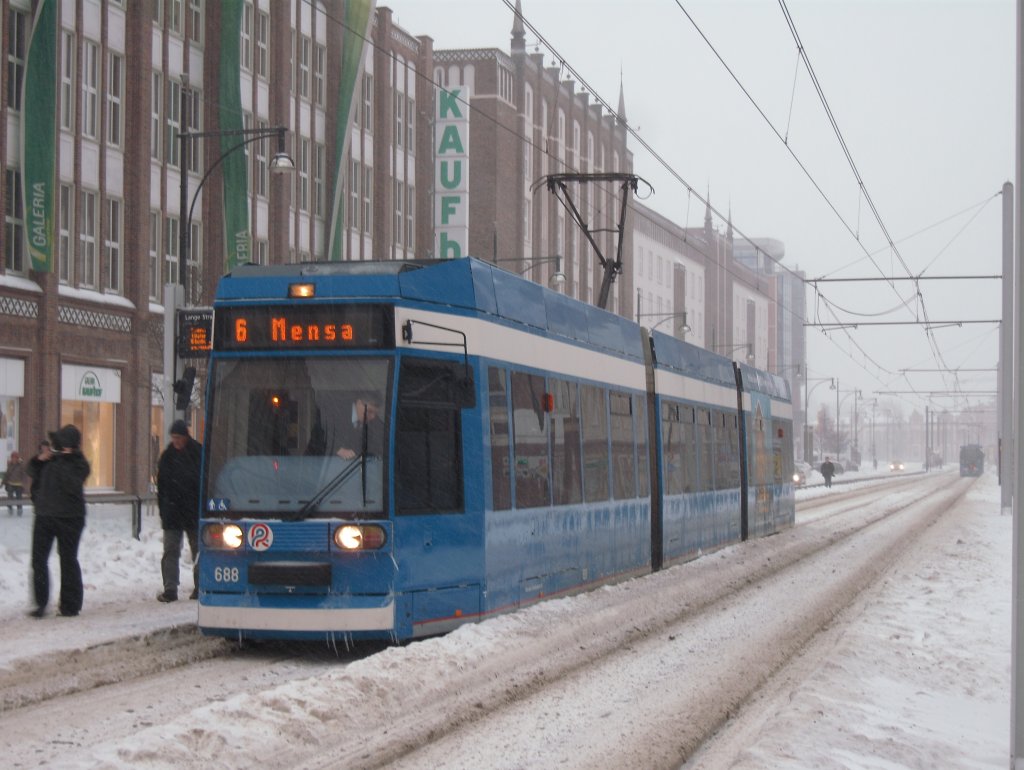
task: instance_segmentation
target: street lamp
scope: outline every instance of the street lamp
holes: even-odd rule
[[[680,312],[639,313],[637,313],[638,322],[640,317],[663,317],[650,328],[651,333],[661,325],[673,319],[678,318],[682,318],[682,324],[679,329],[683,334],[683,341],[685,341],[685,335],[693,331],[687,322],[687,311]]]
[[[807,378],[806,375],[804,380],[805,384],[804,416],[805,428],[809,427],[810,423],[808,419],[809,399],[811,392],[824,382],[831,383],[830,388],[835,388],[835,378]],[[813,441],[808,441],[805,435],[805,462],[813,462]],[[808,390],[807,384],[814,381],[815,385]],[[808,447],[812,450],[809,456],[807,451]]]
[[[278,137],[277,150],[270,162],[270,171],[276,174],[291,173],[295,172],[295,163],[285,148],[285,136],[287,128],[282,126],[264,128],[193,132],[183,132],[178,135],[181,146],[180,207],[179,236],[181,256],[180,282],[187,300],[187,268],[190,255],[190,245],[191,225],[195,206],[202,188],[213,172],[233,153],[251,143],[274,136]],[[190,145],[188,140],[231,136],[239,136],[244,138],[221,154],[207,169],[196,188],[189,204],[188,161]]]
[[[755,359],[752,343],[747,342],[735,345],[714,346],[714,351],[721,351],[725,354],[729,354],[737,350],[746,349],[746,362],[751,365],[754,365]]]
[[[561,268],[562,255],[554,255],[543,257],[532,257],[493,259],[493,263],[497,264],[504,262],[528,262],[533,263],[517,273],[520,275],[524,275],[528,272],[537,264],[555,262],[555,271],[549,278],[549,286],[554,290],[566,282],[566,277]]]
[[[178,134],[180,170],[179,242],[180,248],[179,279],[182,301],[186,308],[190,305],[188,290],[188,267],[190,255],[192,217],[199,193],[213,172],[233,153],[251,143],[273,136],[278,137],[277,150],[270,163],[270,170],[276,174],[294,172],[296,165],[285,149],[286,126],[215,131],[183,131]],[[164,425],[166,433],[172,420],[183,416],[191,393],[195,375],[195,367],[186,367],[183,378],[178,377],[178,338],[175,330],[179,304],[175,301],[165,301],[165,370],[171,373],[165,397]],[[207,169],[189,200],[189,173],[191,140],[233,136],[242,137],[240,141],[227,149]],[[188,87],[183,83],[182,94],[182,125],[187,126]],[[166,295],[167,300],[175,300],[169,286]]]

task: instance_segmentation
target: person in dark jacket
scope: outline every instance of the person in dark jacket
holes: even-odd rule
[[[43,470],[47,462],[52,458],[53,454],[51,444],[49,440],[43,440],[40,444],[37,454],[28,461],[27,473],[31,480],[30,489],[30,497],[34,504],[38,494]]]
[[[197,573],[200,463],[202,445],[189,435],[188,427],[184,420],[175,420],[170,429],[170,442],[159,458],[157,476],[158,505],[163,531],[163,552],[161,563],[163,590],[156,598],[161,602],[172,602],[178,599],[179,571],[183,535],[188,538],[193,565],[194,590],[189,598],[194,599],[198,597]]]
[[[39,465],[38,488],[34,496],[35,512],[32,541],[32,561],[33,585],[36,608],[29,614],[38,618],[43,617],[49,598],[50,583],[48,561],[54,539],[57,543],[61,574],[58,610],[61,616],[77,616],[81,610],[83,602],[83,587],[81,570],[77,554],[86,516],[84,484],[90,472],[89,463],[80,451],[81,434],[76,426],[68,424],[51,434],[52,457]]]
[[[824,479],[826,489],[827,488],[832,486],[832,478],[835,472],[835,466],[829,457],[827,457],[820,467],[820,471]]]

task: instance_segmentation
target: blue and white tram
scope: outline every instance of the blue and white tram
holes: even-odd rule
[[[785,381],[635,325],[472,258],[433,262],[351,262],[239,268],[219,281],[215,305],[204,457],[198,626],[206,633],[237,638],[417,638],[559,595],[650,571],[749,536],[768,534],[793,522],[791,411]]]

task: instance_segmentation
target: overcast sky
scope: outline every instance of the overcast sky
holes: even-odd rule
[[[1013,180],[1016,3],[1008,0],[522,0],[523,15],[565,62],[611,105],[617,104],[621,74],[629,123],[671,170],[631,138],[635,171],[656,189],[646,204],[684,225],[701,224],[705,206],[689,194],[686,184],[705,197],[747,237],[771,237],[785,242],[785,264],[812,277],[849,278],[991,275],[1001,274],[1002,184]],[[998,358],[998,325],[966,324],[927,333],[922,325],[875,326],[846,331],[807,329],[810,377],[839,377],[841,396],[856,386],[867,400],[879,391],[948,390],[953,379],[906,368],[995,368]],[[823,298],[867,321],[955,321],[997,319],[1001,315],[999,283],[993,280],[922,280],[923,306],[915,301],[913,283],[818,283]],[[503,0],[396,0],[386,3],[407,32],[432,36],[436,48],[495,47],[508,51],[513,14]],[[798,51],[787,12],[865,190],[865,196]],[[960,373],[961,390],[995,390],[995,372]],[[848,312],[831,311],[810,291],[807,311],[812,318],[855,320]],[[905,415],[925,405],[923,397],[879,396],[880,402],[898,402]],[[951,408],[991,398],[975,395],[965,400],[935,399],[931,406]],[[835,413],[835,393],[822,384],[812,395],[812,404],[824,399]],[[528,49],[554,54],[528,29]],[[847,396],[841,408],[845,419],[852,402]]]

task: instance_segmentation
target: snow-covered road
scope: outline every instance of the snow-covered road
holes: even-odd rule
[[[227,643],[166,632],[147,637],[138,627],[169,608],[139,600],[132,633],[146,640],[66,654],[71,638],[100,639],[94,624],[117,625],[123,603],[94,599],[80,618],[29,621],[10,616],[7,630],[25,628],[39,644],[20,648],[8,634],[0,645],[0,699],[13,679],[70,682],[79,693],[57,697],[39,696],[36,705],[6,710],[0,748],[9,766],[112,767],[507,767],[676,767],[689,756],[694,767],[767,766],[776,755],[762,744],[785,746],[791,759],[812,751],[799,736],[827,716],[810,714],[797,702],[799,717],[786,722],[786,699],[805,692],[855,700],[863,711],[870,680],[862,671],[876,657],[884,663],[890,648],[931,646],[953,631],[972,640],[986,625],[984,657],[960,640],[958,670],[975,706],[998,710],[1006,688],[991,660],[1008,649],[1008,607],[970,595],[990,590],[998,538],[991,533],[1010,521],[991,500],[956,502],[954,515],[939,514],[971,484],[946,473],[922,477],[908,488],[884,494],[879,486],[855,501],[856,490],[834,492],[835,503],[816,507],[815,519],[779,536],[739,545],[649,577],[542,605],[430,640],[381,651],[362,649],[338,658],[291,645],[237,650]],[[907,639],[892,639],[881,620],[858,634],[887,648],[866,660],[859,648],[835,655],[837,629],[859,629],[870,606],[865,598],[893,581],[920,589],[922,578],[955,582],[961,620],[956,629],[942,628],[948,595],[914,594],[940,604],[927,610],[937,629],[915,629],[917,612],[899,619]],[[859,737],[849,755],[867,757],[887,746],[895,763],[923,767],[897,719],[888,732],[903,739],[877,744],[838,716],[838,726]],[[804,684],[837,666],[856,682]],[[801,759],[778,767],[862,767],[855,762],[805,763]],[[1008,730],[995,730],[991,756],[1005,756]],[[976,738],[961,736],[944,750],[977,751]],[[185,622],[195,606],[183,601],[168,610]],[[967,546],[949,549],[966,526],[973,528]],[[41,640],[45,628],[65,636],[63,645]],[[977,727],[986,741],[993,741],[992,719]],[[1004,611],[1006,634],[987,631]],[[943,685],[955,690],[961,683],[947,670]],[[895,686],[902,698],[913,698],[913,685]],[[952,693],[937,693],[932,704],[944,704]],[[93,666],[104,674],[93,681],[86,674]],[[148,659],[158,671],[139,672]],[[883,575],[882,586],[860,593]],[[709,745],[707,735],[728,724]],[[850,603],[859,608],[834,618]],[[957,569],[975,569],[966,580]],[[785,667],[801,649],[807,654]]]

